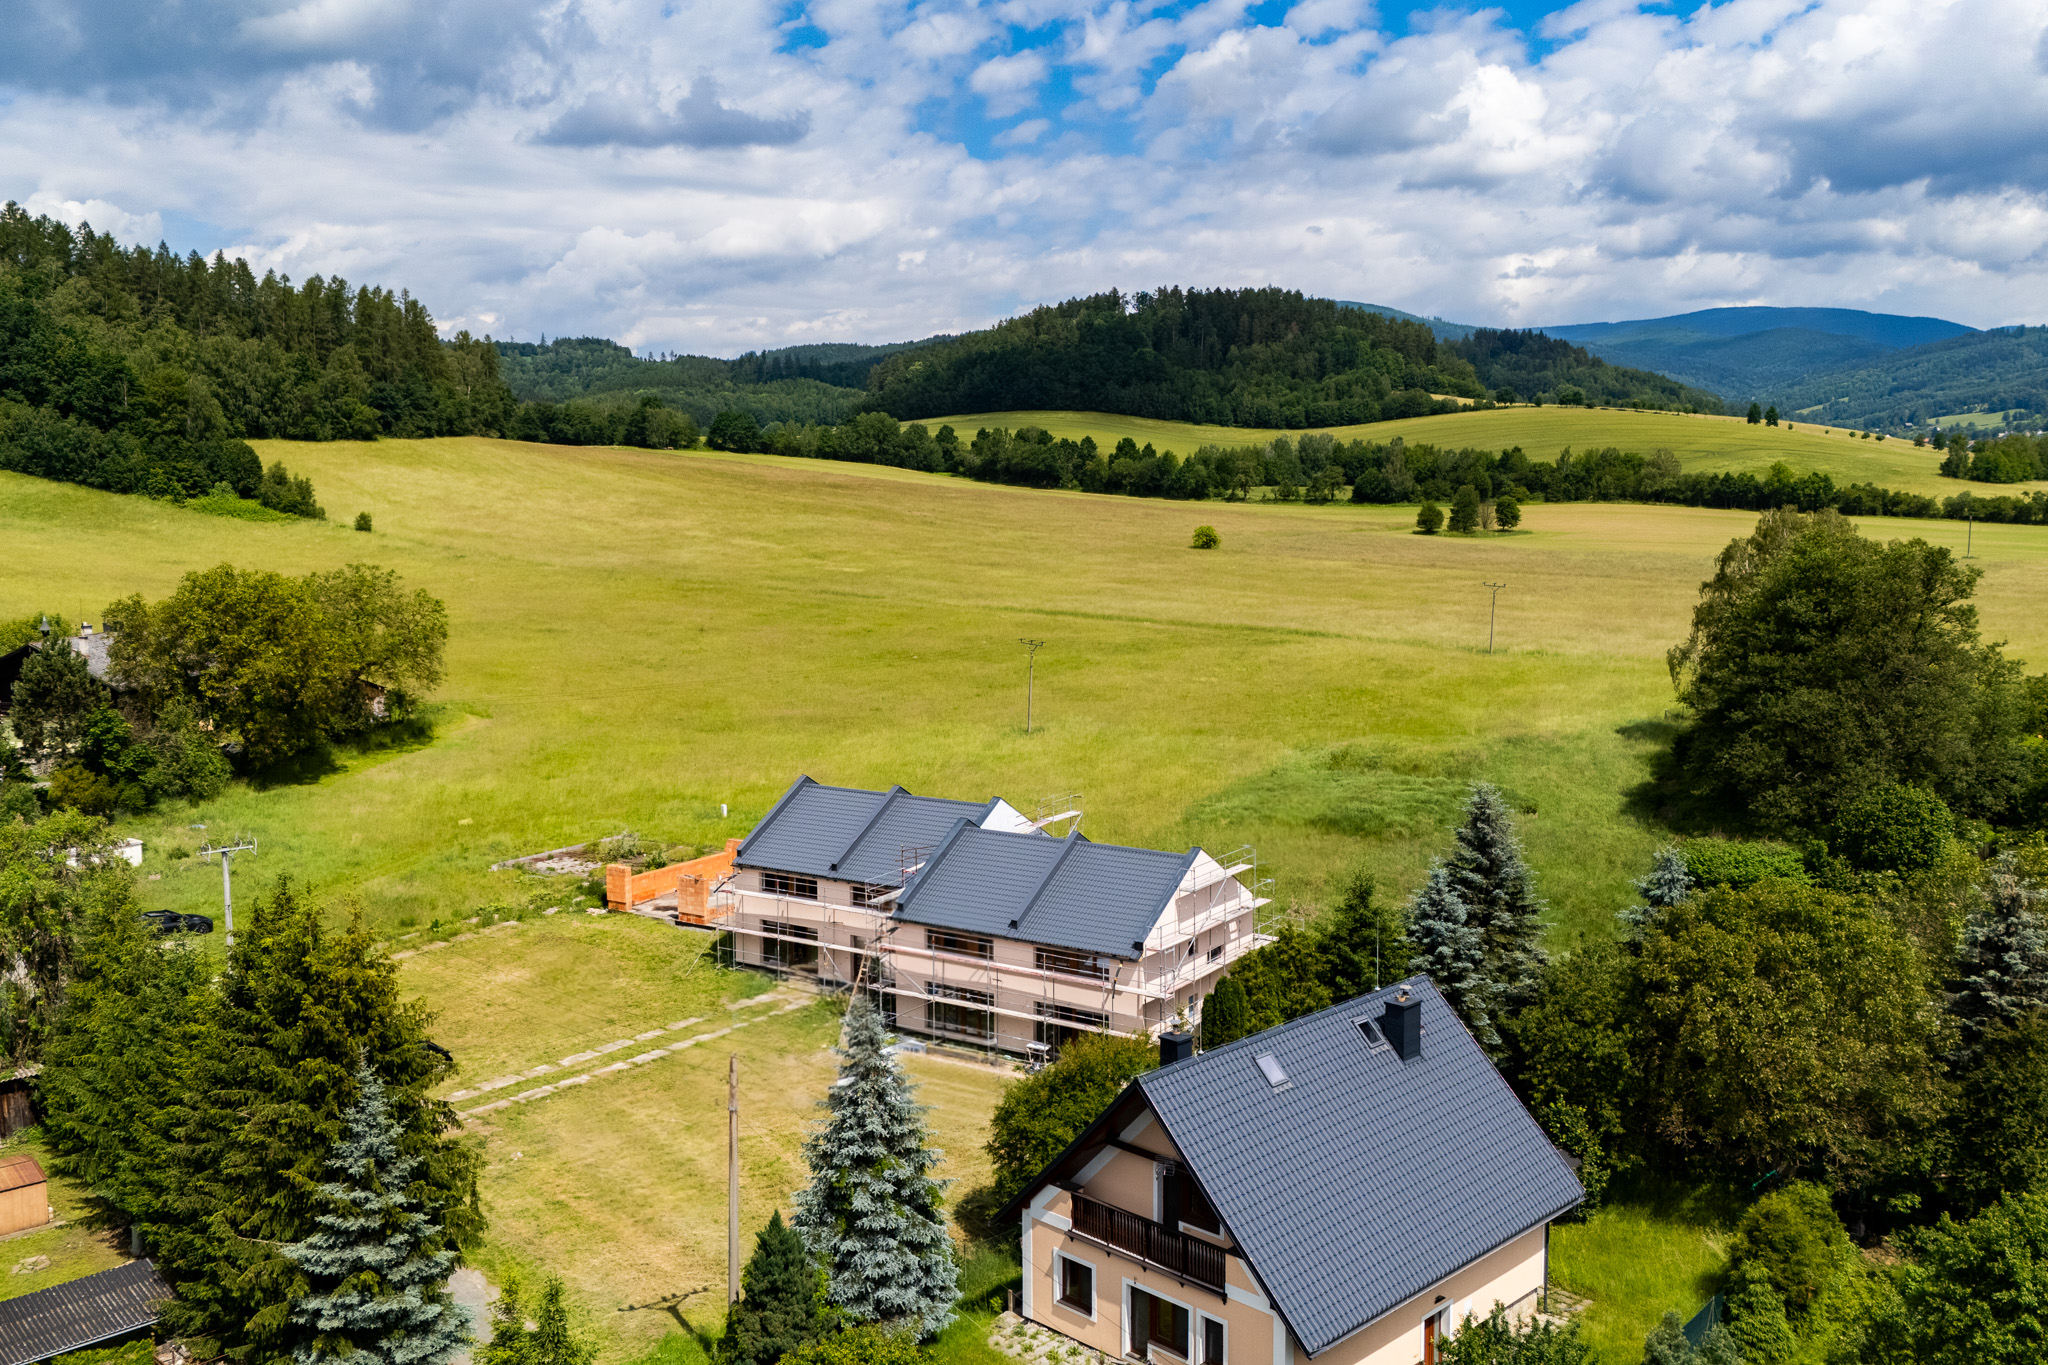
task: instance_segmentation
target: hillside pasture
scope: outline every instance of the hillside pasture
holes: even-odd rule
[[[1408,442],[1499,450],[1520,445],[1533,460],[1553,461],[1566,446],[1578,451],[1613,446],[1643,454],[1669,447],[1687,472],[1763,472],[1781,460],[1799,473],[1824,471],[1839,485],[1865,483],[1942,498],[1970,489],[1983,496],[2048,488],[2048,482],[2000,486],[1967,483],[1939,476],[1941,453],[1895,438],[1880,441],[1798,421],[1792,428],[1750,425],[1741,417],[1574,408],[1514,406],[1485,411],[1448,414],[1324,429],[1339,440],[1392,441],[1397,435]],[[1207,444],[1230,446],[1265,442],[1282,435],[1296,440],[1305,432],[1211,426],[1085,412],[1023,411],[960,415],[926,420],[932,430],[949,423],[967,441],[978,428],[1035,426],[1072,440],[1091,435],[1105,449],[1125,438],[1185,455]]]

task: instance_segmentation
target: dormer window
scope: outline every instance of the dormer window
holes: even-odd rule
[[[1273,1054],[1266,1053],[1256,1056],[1256,1064],[1271,1087],[1276,1092],[1283,1091],[1291,1088],[1291,1083],[1284,1069]]]

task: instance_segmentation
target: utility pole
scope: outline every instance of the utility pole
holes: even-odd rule
[[[219,855],[223,873],[223,900],[226,923],[226,945],[232,947],[234,943],[234,928],[232,914],[231,859],[233,854],[244,851],[256,851],[258,842],[251,838],[248,842],[215,847],[202,847],[199,857],[203,858]]]
[[[1492,595],[1489,619],[1489,637],[1488,652],[1490,656],[1494,651],[1495,625],[1497,618],[1497,606],[1498,592],[1507,585],[1500,583],[1487,582],[1482,584],[1492,589]]]
[[[1973,546],[1973,533],[1974,523],[1973,508],[1966,504],[1966,553],[1962,558],[1969,559],[1975,558],[1972,552]]]
[[[729,1124],[728,1205],[728,1303],[737,1303],[741,1295],[740,1266],[739,1195],[739,1112],[737,1082],[737,1056],[734,1052],[729,1058],[729,1089],[728,1104]]]
[[[1035,676],[1035,655],[1047,642],[1043,640],[1019,639],[1019,643],[1028,649],[1027,668],[1027,712],[1026,735],[1030,734],[1032,729],[1032,705]]]

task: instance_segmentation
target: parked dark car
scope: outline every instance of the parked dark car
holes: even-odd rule
[[[206,934],[214,931],[215,921],[209,916],[168,911],[151,911],[142,913],[141,918],[155,927],[160,934],[193,933]]]

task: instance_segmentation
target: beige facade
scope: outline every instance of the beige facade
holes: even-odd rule
[[[1147,1356],[1169,1365],[1294,1365],[1308,1359],[1244,1258],[1232,1251],[1229,1237],[1174,1216],[1166,1206],[1179,1154],[1146,1112],[1068,1182],[1078,1190],[1047,1184],[1033,1196],[1023,1218],[1023,1316],[1113,1357]],[[1414,1365],[1436,1359],[1433,1336],[1454,1333],[1466,1316],[1484,1317],[1500,1304],[1516,1319],[1533,1312],[1547,1273],[1545,1229],[1539,1225],[1472,1263],[1312,1357],[1320,1365]],[[1199,1248],[1221,1248],[1220,1258]]]
[[[1156,1036],[1184,1010],[1189,1024],[1198,1019],[1201,1001],[1233,962],[1269,939],[1257,933],[1259,899],[1239,880],[1250,864],[1226,866],[1197,851],[1173,896],[1152,925],[1134,959],[1080,952],[1024,939],[964,933],[901,922],[892,915],[893,888],[742,868],[712,892],[712,922],[733,932],[735,961],[842,985],[859,981],[893,1000],[896,1030],[1023,1055],[1040,1046],[1053,1048],[1081,1031]]]

